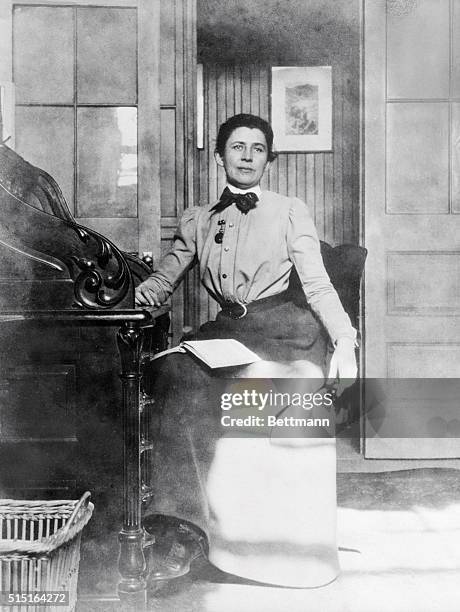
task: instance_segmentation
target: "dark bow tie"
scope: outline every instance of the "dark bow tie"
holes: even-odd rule
[[[247,214],[252,209],[256,207],[256,204],[259,198],[254,192],[249,192],[240,194],[232,193],[228,187],[226,187],[223,192],[219,201],[211,210],[219,213],[235,202],[237,207],[243,214]]]

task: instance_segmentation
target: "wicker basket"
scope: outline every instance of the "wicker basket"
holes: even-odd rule
[[[89,501],[90,493],[86,492],[80,500],[37,501],[15,500],[0,500],[0,592],[69,591],[69,606],[33,605],[7,607],[8,611],[23,610],[41,610],[62,612],[76,609],[78,572],[80,555],[80,543],[82,530],[91,517],[94,506]]]

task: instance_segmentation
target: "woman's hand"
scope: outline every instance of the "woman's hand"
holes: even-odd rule
[[[135,289],[135,305],[153,306],[157,307],[161,306],[161,301],[157,293],[157,283],[152,279],[148,278]]]
[[[337,392],[339,396],[347,387],[351,386],[356,379],[357,373],[357,367],[355,351],[355,341],[349,337],[342,337],[338,339],[336,347],[331,359],[329,368],[328,377],[329,383],[339,378],[339,387]]]

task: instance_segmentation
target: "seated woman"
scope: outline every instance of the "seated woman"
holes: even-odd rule
[[[155,465],[155,514],[149,528],[156,534],[154,578],[160,579],[186,574],[195,555],[209,549],[209,559],[222,569],[244,577],[287,586],[315,586],[329,582],[337,575],[335,540],[335,447],[333,442],[312,438],[309,444],[276,445],[269,437],[232,438],[223,436],[218,425],[221,415],[210,395],[211,372],[187,354],[174,354],[152,363],[152,394],[162,402],[162,424]],[[152,275],[135,290],[138,305],[160,306],[173,292],[189,268],[199,262],[201,283],[222,308],[215,321],[205,322],[194,339],[233,338],[242,342],[264,360],[237,371],[236,376],[262,379],[295,377],[301,380],[303,391],[314,391],[327,378],[353,382],[357,373],[355,353],[356,333],[324,269],[316,229],[304,202],[261,189],[260,180],[274,157],[272,128],[258,116],[243,114],[232,117],[220,126],[215,149],[215,162],[226,170],[227,186],[218,202],[185,210],[171,248]],[[288,290],[289,278],[294,265],[307,301],[300,304]]]

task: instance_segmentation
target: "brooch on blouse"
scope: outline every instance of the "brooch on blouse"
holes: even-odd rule
[[[225,220],[220,220],[218,221],[218,225],[219,227],[218,232],[215,236],[214,239],[217,244],[222,244],[225,230]]]

